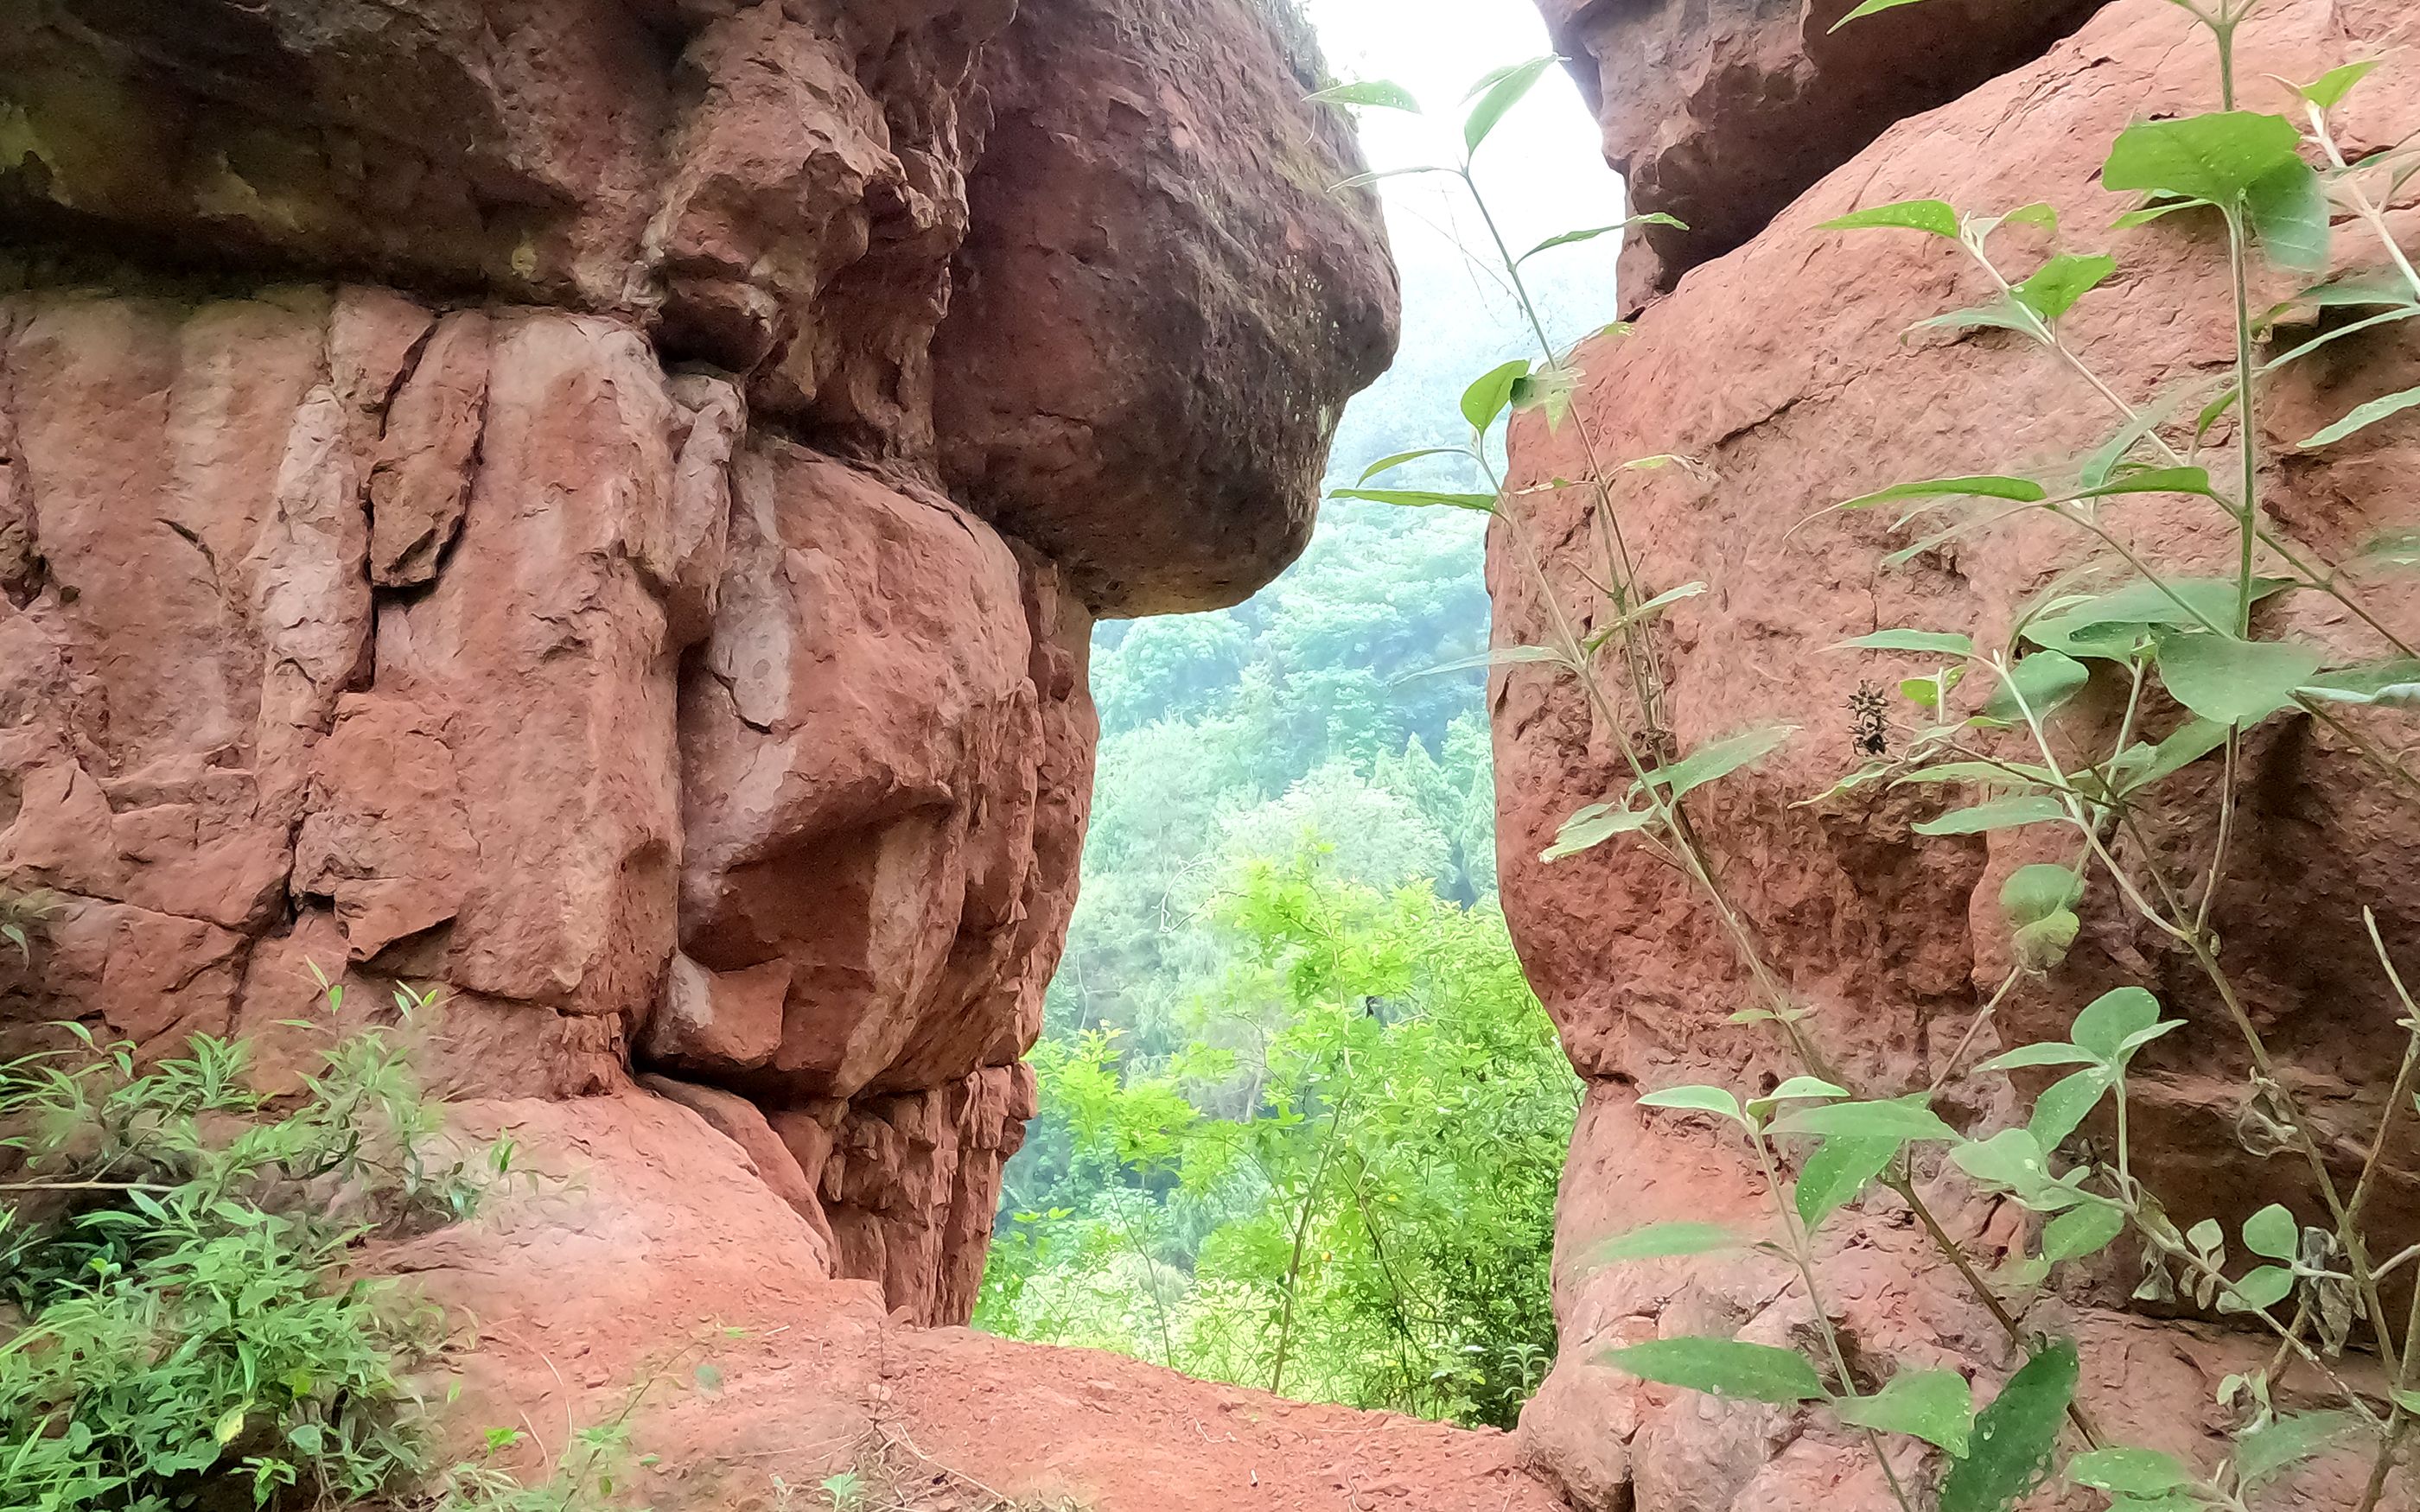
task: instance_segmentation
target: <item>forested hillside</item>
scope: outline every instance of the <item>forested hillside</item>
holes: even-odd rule
[[[1260,595],[1226,612],[1104,624],[1093,649],[1103,742],[1081,894],[1036,1054],[1043,1110],[1012,1166],[977,1325],[1022,1337],[1108,1348],[1284,1393],[1508,1425],[1553,1353],[1547,1275],[1553,1198],[1578,1092],[1549,1023],[1522,980],[1495,898],[1494,803],[1481,670],[1457,668],[1488,643],[1480,517],[1331,500],[1306,556]],[[1347,409],[1327,483],[1349,487],[1374,459],[1435,441],[1466,383],[1528,340],[1511,299],[1463,254],[1467,212],[1441,194],[1390,193],[1390,226],[1413,318],[1396,368]],[[1553,308],[1578,331],[1611,303],[1608,270],[1580,248],[1537,266]],[[1486,488],[1478,470],[1457,459],[1404,470],[1421,487]]]

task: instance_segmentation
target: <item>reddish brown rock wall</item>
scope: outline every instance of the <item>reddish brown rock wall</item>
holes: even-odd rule
[[[2135,403],[2226,362],[2233,337],[2223,251],[2187,221],[2110,232],[2125,203],[2097,183],[2107,143],[2132,119],[2209,108],[2215,74],[2180,11],[2159,0],[2121,0],[2041,60],[1889,130],[1736,251],[1694,270],[1624,337],[1591,345],[1580,407],[1606,458],[1679,452],[1703,459],[1714,481],[1640,472],[1621,486],[1624,531],[1651,585],[1708,584],[1667,616],[1672,717],[1684,746],[1773,720],[1800,727],[1781,753],[1689,800],[1720,873],[1811,1015],[1805,1026],[1860,1088],[1883,1095],[1926,1087],[2010,964],[1997,889],[2015,865],[2052,858],[2044,830],[1925,839],[1909,826],[1963,800],[1920,786],[1813,801],[1858,764],[1850,694],[1929,668],[1824,648],[1883,626],[1960,629],[1995,644],[2023,608],[2089,557],[2090,539],[2039,515],[2009,520],[1887,572],[1888,521],[1867,513],[1805,521],[1830,503],[1906,479],[2061,467],[2116,428],[2106,405],[2052,356],[1999,332],[1902,332],[1918,319],[1989,297],[1983,275],[1935,238],[1816,229],[1850,209],[1933,194],[1980,211],[2053,202],[2074,250],[2110,249],[2120,268],[2062,327],[2081,355]],[[1811,1319],[1786,1264],[1753,1256],[1591,1269],[1585,1257],[1602,1238],[1664,1218],[1760,1222],[1761,1181],[1701,1120],[1638,1109],[1642,1089],[1709,1081],[1752,1095],[1798,1069],[1766,1032],[1729,1022],[1751,996],[1720,929],[1677,872],[1619,844],[1547,866],[1536,859],[1568,814],[1627,786],[1618,754],[1569,683],[1520,667],[1493,678],[1502,887],[1515,942],[1590,1087],[1559,1210],[1559,1363],[1524,1420],[1531,1455],[1596,1507],[1889,1505],[1863,1443],[1789,1412],[1647,1387],[1592,1362],[1605,1346],[1697,1331],[1804,1344]],[[2406,1036],[2361,926],[2366,904],[2406,959],[2420,946],[2419,814],[2331,731],[2300,718],[2271,723],[2247,744],[2230,878],[2212,912],[2230,965],[2283,1070],[2348,1177],[2367,1150]],[[2011,994],[1993,1032],[2002,1045],[2060,1037],[2083,1002],[2121,982],[2152,987],[2189,1025],[2146,1051],[2133,1095],[2134,1166],[2179,1220],[2240,1221],[2271,1200],[2319,1211],[2299,1165],[2249,1153],[2237,1130],[2247,1088],[2241,1041],[2192,961],[2112,902],[2101,882],[2069,962]],[[2118,1251],[2020,1299],[2025,1327],[2083,1337],[2087,1400],[2116,1435],[2215,1464],[2234,1417],[2215,1400],[2219,1380],[2269,1351],[2233,1320],[2130,1305],[2135,1257]],[[2420,427],[2392,422],[2321,455],[2288,448],[2357,403],[2420,380],[2420,340],[2400,325],[2346,340],[2280,376],[2266,409],[2269,498],[2278,529],[2327,561],[2348,562],[2375,532],[2420,520],[2407,480],[2420,455]],[[1883,1193],[1823,1231],[1823,1273],[1858,1369],[1953,1365],[1991,1388],[2014,1364],[2008,1341],[1930,1250],[1903,1205]],[[2342,121],[2350,141],[2393,142],[2420,125],[2420,23],[2407,6],[2271,4],[2243,30],[2241,78],[2308,78],[2350,57],[2384,60]],[[2229,573],[2235,526],[2204,501],[2133,501],[2108,515],[2134,548],[2164,563]],[[1949,1175],[1926,1181],[1924,1195],[1987,1269],[2015,1250],[2027,1218]],[[2193,766],[2148,822],[2150,842],[2180,872],[2209,856],[2218,761]],[[1566,604],[1587,608],[1580,492],[1514,494]],[[2387,1253],[2420,1238],[2420,1150],[2407,1122],[2368,1214]],[[2262,625],[2368,656],[2382,644],[2316,592],[2268,604]],[[1542,606],[1498,530],[1490,561],[1501,643],[1540,640]],[[1524,421],[1512,440],[1516,488],[1581,471],[1573,434]],[[2279,1507],[2353,1506],[2367,1463],[2322,1466],[2270,1494]],[[2411,577],[2370,566],[2350,582],[2407,640],[2420,631]],[[1954,1085],[1947,1110],[1979,1134],[2022,1115],[1998,1077]],[[2097,686],[2068,718],[2077,748],[2106,748],[2125,690]],[[2363,727],[2406,759],[2419,735],[2409,714],[2375,710]],[[2010,229],[1993,242],[2013,263],[2052,250],[2046,237]],[[2372,265],[2383,255],[2347,228],[2340,255]],[[2407,247],[2420,228],[2409,206],[2394,218]]]
[[[1033,3],[1026,26],[1090,37],[1094,54],[1011,46],[1007,0],[833,5],[722,0],[33,2],[0,19],[0,889],[56,894],[28,957],[0,962],[0,1026],[73,1016],[156,1053],[196,1032],[254,1036],[272,1084],[308,1063],[326,976],[350,1022],[394,1018],[396,983],[441,994],[412,1023],[431,1080],[456,1095],[569,1097],[628,1090],[634,1065],[731,1137],[843,1274],[872,1279],[910,1320],[963,1319],[972,1305],[1001,1174],[1033,1108],[1027,1048],[1074,901],[1095,737],[1084,664],[1094,612],[1140,610],[1264,581],[1298,547],[1335,407],[1382,364],[1392,335],[1392,271],[1357,214],[1310,192],[1355,170],[1349,139],[1311,125],[1297,78],[1248,0]],[[1094,124],[1138,112],[1218,216],[1260,239],[1233,256],[1187,248],[1211,223],[1105,200],[1093,288],[1019,285],[1018,326],[951,320],[940,368],[988,376],[979,442],[993,464],[1023,469],[1045,404],[1099,383],[1195,383],[1202,366],[1168,331],[1264,332],[1251,360],[1289,367],[1283,383],[1181,411],[1101,409],[1090,472],[1024,467],[1019,517],[940,459],[970,437],[935,424],[936,331],[1031,228],[1100,194],[1099,163],[1011,132],[985,157],[994,92]],[[1091,59],[1112,32],[1157,72],[1148,98]],[[1122,364],[1067,369],[1019,346],[1032,332]],[[1098,570],[1188,532],[1204,548],[1166,565]],[[1238,438],[1267,465],[1233,486]]]
[[[1553,37],[1602,121],[1606,159],[1624,176],[1635,211],[1669,213],[1690,228],[1647,227],[1625,252],[1619,277],[1626,309],[1663,293],[1688,269],[1744,243],[1801,192],[1848,160],[1893,122],[1937,105],[2038,55],[2107,0],[1927,0],[1832,30],[1856,0],[1538,0]]]

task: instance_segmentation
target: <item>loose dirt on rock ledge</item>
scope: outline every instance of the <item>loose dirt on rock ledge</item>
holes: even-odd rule
[[[918,1329],[886,1317],[873,1283],[827,1280],[806,1223],[765,1186],[737,1147],[675,1103],[634,1090],[613,1098],[462,1103],[457,1118],[473,1138],[510,1133],[538,1180],[494,1200],[481,1220],[389,1249],[379,1260],[468,1325],[458,1368],[464,1389],[447,1426],[468,1446],[487,1426],[520,1426],[528,1439],[520,1472],[535,1479],[579,1427],[612,1419],[642,1382],[648,1395],[633,1419],[632,1452],[655,1458],[630,1490],[658,1512],[800,1512],[828,1505],[824,1478],[855,1469],[868,1512],[1029,1512],[1072,1506],[1109,1512],[1548,1512],[1561,1501],[1516,1466],[1513,1438],[1383,1413],[1292,1402],[1096,1351],[1024,1345],[960,1328]]]

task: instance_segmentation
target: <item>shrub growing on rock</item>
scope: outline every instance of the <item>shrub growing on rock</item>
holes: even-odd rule
[[[421,1096],[403,1052],[387,1033],[373,1030],[336,1041],[290,1107],[274,1107],[250,1086],[248,1045],[197,1035],[183,1055],[147,1068],[127,1045],[101,1045],[73,1025],[75,1045],[0,1064],[0,1119],[19,1157],[0,1216],[0,1505],[60,1512],[261,1504],[330,1505],[408,1491],[427,1468],[427,1440],[405,1373],[442,1343],[442,1319],[384,1280],[346,1276],[345,1267],[364,1240],[468,1217],[488,1189],[512,1173],[511,1144],[459,1149],[441,1136],[439,1109]],[[427,1004],[399,993],[406,1014]]]

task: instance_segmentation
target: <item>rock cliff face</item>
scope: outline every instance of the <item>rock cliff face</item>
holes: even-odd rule
[[[1357,165],[1333,119],[1300,101],[1316,78],[1249,1],[963,0],[32,0],[0,14],[0,888],[54,894],[29,958],[0,964],[0,1023],[72,1018],[154,1049],[200,1032],[256,1036],[272,1079],[305,1064],[325,978],[344,985],[342,1019],[389,1018],[396,982],[441,995],[416,1020],[432,1079],[456,1097],[638,1097],[633,1072],[720,1129],[805,1221],[804,1244],[919,1322],[968,1316],[1005,1160],[1033,1109],[1028,1047],[1075,894],[1095,733],[1084,672],[1093,617],[1226,602],[1267,579],[1300,548],[1334,412],[1392,353],[1394,285],[1372,209],[1322,193]]]
[[[1851,695],[1931,668],[1825,649],[1885,625],[1957,628],[1996,644],[2024,608],[2091,557],[2089,538],[2039,515],[2007,521],[1887,571],[1881,558],[1904,542],[1870,513],[1805,520],[1829,504],[1901,480],[2060,466],[2116,428],[2105,401],[2045,352],[1999,332],[1902,332],[1922,318],[1990,297],[1982,275],[1944,242],[1916,234],[1822,232],[1820,223],[1860,208],[1930,195],[1981,212],[2051,202],[2074,250],[2110,250],[2118,274],[2063,322],[2068,342],[2128,400],[2142,404],[2233,351],[2223,254],[2189,221],[2111,231],[2126,203],[2098,186],[2106,144],[2132,120],[2211,108],[2215,73],[2179,10],[2158,0],[2117,0],[2071,39],[1874,139],[1804,144],[1840,164],[1733,250],[1689,271],[1627,334],[1590,345],[1578,408],[1606,459],[1675,452],[1703,460],[1713,481],[1644,471],[1621,486],[1624,532],[1652,585],[1708,584],[1668,613],[1670,717],[1684,746],[1776,720],[1800,727],[1782,752],[1690,799],[1718,872],[1766,941],[1823,1049],[1876,1096],[1926,1087],[2011,964],[1999,885],[2021,863],[2052,859],[2039,829],[1926,839],[1910,826],[1961,801],[1922,786],[1820,798],[1860,762]],[[1718,926],[1677,872],[1620,844],[1549,865],[1537,859],[1566,816],[1627,786],[1617,751],[1569,683],[1522,666],[1493,678],[1502,887],[1516,943],[1589,1088],[1559,1211],[1559,1363],[1523,1419],[1528,1453],[1591,1507],[1888,1506],[1866,1445],[1791,1411],[1650,1388],[1593,1362],[1604,1347],[1696,1331],[1804,1343],[1811,1318],[1787,1265],[1752,1255],[1592,1268],[1586,1257],[1606,1236],[1666,1218],[1757,1220],[1764,1196],[1752,1165],[1699,1120],[1639,1108],[1643,1089],[1710,1081],[1752,1096],[1799,1069],[1765,1031],[1729,1021],[1751,995]],[[2361,925],[2366,904],[2410,967],[2420,915],[2411,867],[2420,814],[2330,729],[2303,718],[2270,724],[2247,744],[2232,871],[2212,915],[2252,1013],[2341,1171],[2357,1170],[2378,1126],[2405,1035]],[[1985,1041],[2057,1040],[2084,1001],[2120,983],[2148,985],[2189,1023],[2136,1063],[2134,1165],[2180,1221],[2239,1222],[2271,1200],[2317,1210],[2299,1165],[2248,1153],[2242,1044],[2190,958],[2112,904],[2100,887],[2068,963],[2011,992]],[[2118,1252],[2016,1297],[2027,1328],[2081,1336],[2090,1407],[2121,1438],[2211,1462],[2233,1418],[2215,1388],[2274,1343],[2218,1316],[2131,1303],[2136,1257]],[[2420,427],[2396,421],[2319,455],[2289,448],[2359,402],[2420,381],[2420,340],[2399,324],[2349,338],[2281,374],[2263,416],[2275,527],[2326,561],[2349,562],[2375,532],[2420,521],[2407,480],[2420,457]],[[1880,1193],[1823,1232],[1821,1265],[1856,1370],[1953,1366],[1991,1390],[2017,1357],[1893,1196]],[[2244,28],[2240,78],[2309,78],[2351,57],[2383,60],[2341,123],[2355,146],[2393,143],[2420,126],[2420,19],[2403,4],[2280,0]],[[2132,501],[2108,516],[2134,549],[2170,565],[2232,571],[2233,524],[2204,501]],[[1567,605],[1590,606],[1579,492],[1512,494]],[[1642,155],[1722,155],[1767,126],[1663,116],[1642,131],[1637,96],[1607,109],[1607,132]],[[1986,1270],[2025,1237],[2023,1211],[1978,1197],[1953,1172],[1924,1182],[1926,1199]],[[2149,841],[2180,871],[2210,854],[2215,757],[2147,818]],[[2420,1146],[2407,1119],[2367,1211],[2386,1253],[2420,1239]],[[2314,592],[2270,600],[2263,624],[2366,656],[2380,639]],[[1501,644],[1542,640],[1542,604],[1498,532],[1490,562]],[[1581,473],[1574,432],[1524,421],[1513,437],[1514,489]],[[2368,1459],[2319,1462],[2263,1504],[2346,1508],[2359,1502]],[[2405,641],[2420,633],[2411,579],[2371,566],[2349,582]],[[1953,1084],[1949,1113],[1978,1134],[2022,1119],[1997,1077]],[[1670,27],[1682,51],[1731,45],[1699,7],[1620,7],[1625,25]],[[2071,716],[2073,738],[2106,748],[2125,689],[2095,686]],[[2411,757],[2411,717],[2379,709],[2360,722],[2366,737]],[[2053,249],[2046,235],[2010,227],[1993,244],[2023,267]],[[1989,75],[2002,63],[1988,34],[1944,69]],[[2267,83],[2244,85],[2251,108],[2285,108]],[[2407,248],[2420,229],[2408,203],[2392,219]],[[2346,229],[2341,259],[2381,260]]]
[[[1607,159],[1623,174],[1636,209],[1673,214],[1690,228],[1650,227],[1626,250],[1619,282],[1629,307],[1670,288],[1681,273],[1747,240],[1800,193],[1856,153],[1893,122],[1945,102],[2037,55],[2108,0],[1936,0],[1834,31],[1857,0],[1539,0],[1554,39],[1603,121]]]

